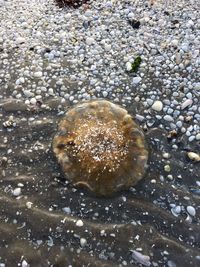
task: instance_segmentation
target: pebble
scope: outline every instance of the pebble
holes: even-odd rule
[[[33,97],[34,94],[32,94],[34,93],[29,90],[24,90],[23,92],[25,96],[29,98],[29,97]]]
[[[163,153],[163,158],[168,159],[170,158],[170,154],[168,153]]]
[[[103,91],[102,93],[104,98],[106,98],[108,96],[108,92],[107,91]]]
[[[76,222],[76,226],[81,227],[84,225],[82,220],[77,220]]]
[[[29,265],[27,261],[25,260],[23,260],[21,264],[21,267],[28,267]]]
[[[110,51],[112,47],[110,44],[105,44],[105,49],[106,51]]]
[[[200,138],[200,134],[199,132],[196,136],[196,140],[198,140],[199,142]]]
[[[62,209],[65,213],[70,214],[71,214],[71,210],[70,207],[65,207]]]
[[[25,42],[25,38],[21,37],[18,37],[16,40],[17,44],[21,44]]]
[[[171,209],[172,214],[176,217],[181,213],[181,206],[176,206]]]
[[[94,44],[95,40],[93,39],[95,38],[89,37],[86,38],[86,44],[88,45],[90,45]]]
[[[165,115],[163,118],[165,121],[172,122],[174,121],[173,117],[169,115]]]
[[[44,74],[40,71],[36,71],[38,72],[34,72],[33,75],[35,78],[41,78],[43,75]]]
[[[151,108],[154,110],[159,112],[160,111],[163,109],[163,103],[160,101],[155,101],[152,106]]]
[[[132,69],[132,63],[131,62],[127,62],[126,65],[126,69],[127,71],[131,71]]]
[[[181,108],[182,110],[189,106],[191,106],[193,102],[192,99],[188,99],[186,100],[182,103]]]
[[[143,79],[141,77],[134,77],[132,81],[134,83],[132,84],[137,84]]]
[[[200,160],[200,155],[194,152],[188,152],[187,155],[189,158],[190,159],[194,161],[199,162]]]
[[[85,247],[87,243],[87,240],[84,238],[80,238],[80,243],[81,247]]]
[[[18,197],[21,193],[21,188],[19,187],[17,188],[15,188],[12,192],[13,196],[14,196]]]
[[[30,100],[30,104],[35,105],[37,102],[36,98],[31,98]]]
[[[192,206],[187,206],[187,208],[186,208],[189,215],[193,216],[193,218],[196,214],[196,211],[194,207]]]
[[[170,172],[171,170],[171,169],[170,165],[166,165],[165,164],[164,169],[166,172]]]
[[[27,203],[26,201],[26,206],[29,210],[30,208],[31,210],[33,203],[29,201]]]

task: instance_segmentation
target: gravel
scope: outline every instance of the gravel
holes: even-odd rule
[[[87,100],[98,97],[109,98],[116,102],[120,102],[125,106],[129,103],[134,103],[134,99],[140,96],[140,116],[145,117],[146,108],[151,106],[152,110],[162,113],[162,118],[158,119],[153,113],[151,116],[158,126],[167,130],[181,129],[181,135],[186,135],[190,142],[199,140],[200,129],[187,132],[187,127],[199,125],[200,120],[199,93],[199,79],[198,75],[200,71],[199,56],[199,21],[198,2],[178,1],[172,5],[156,0],[150,8],[145,5],[143,1],[139,1],[134,5],[130,5],[124,1],[119,2],[102,1],[101,3],[91,2],[88,9],[83,6],[78,9],[60,9],[56,7],[54,1],[34,1],[28,2],[23,0],[18,3],[11,1],[4,2],[0,5],[2,17],[0,31],[1,65],[0,82],[4,82],[4,88],[13,88],[11,92],[13,97],[24,101],[26,105],[36,106],[38,100],[43,102],[50,98],[59,98],[63,104],[68,101],[72,103],[82,100]],[[142,62],[137,73],[130,73],[131,65],[137,56],[141,56]],[[138,21],[140,26],[134,29],[130,24],[130,20]],[[188,116],[192,116],[189,123],[182,122],[179,118]],[[11,78],[10,69],[16,78],[14,83]],[[155,126],[148,124],[150,128]],[[12,18],[8,15],[12,13]]]

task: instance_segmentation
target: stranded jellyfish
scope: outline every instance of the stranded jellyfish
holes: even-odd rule
[[[124,108],[105,100],[94,100],[89,102],[84,102],[76,105],[66,112],[58,127],[58,132],[53,140],[53,150],[63,171],[65,176],[73,185],[86,187],[98,195],[102,195],[106,196],[122,189],[126,189],[134,185],[143,177],[148,157],[148,152],[146,146],[143,132]]]

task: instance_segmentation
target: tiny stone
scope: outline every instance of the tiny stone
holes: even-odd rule
[[[127,62],[126,65],[126,69],[127,71],[131,71],[132,70],[132,66],[131,62]]]
[[[86,243],[87,245],[87,240],[85,238],[81,238],[80,241],[80,243],[81,247],[85,247]]]
[[[37,101],[36,98],[31,98],[30,100],[30,104],[35,105]]]
[[[30,208],[31,210],[33,203],[28,201],[27,203],[26,201],[26,206],[29,210]]]
[[[105,44],[105,49],[106,51],[110,51],[111,49],[111,45],[109,44]]]
[[[17,188],[15,188],[12,192],[13,196],[17,196],[16,197],[20,195],[21,193],[21,188],[19,187]]]
[[[163,108],[163,103],[160,101],[155,101],[152,106],[151,108],[156,111],[161,111]]]
[[[199,132],[196,136],[196,140],[200,140],[200,134]]]
[[[168,153],[163,153],[163,158],[168,159],[170,158],[170,154]]]
[[[174,121],[173,117],[169,115],[166,115],[163,117],[165,121],[171,122]]]
[[[38,72],[34,72],[33,76],[36,78],[41,78],[43,74],[41,71],[36,71]]]
[[[17,43],[20,44],[21,44],[25,42],[25,38],[21,37],[18,37],[16,40]]]
[[[77,220],[76,225],[76,226],[81,227],[83,226],[83,221],[81,220]]]
[[[200,160],[200,155],[196,153],[192,152],[188,152],[187,154],[189,158],[190,159],[194,161],[199,162]]]
[[[188,99],[186,100],[185,100],[181,106],[181,108],[182,110],[191,105],[192,105],[193,102],[192,99]]]
[[[108,96],[108,92],[107,91],[103,91],[102,93],[104,98],[106,98]]]
[[[132,81],[134,83],[132,84],[137,84],[143,79],[141,77],[134,77]]]
[[[170,165],[166,165],[165,164],[164,169],[166,172],[170,172],[171,170],[171,169]]]
[[[65,213],[70,214],[71,212],[71,211],[70,207],[65,207],[62,209]]]
[[[188,215],[195,216],[196,215],[196,211],[194,207],[190,206],[186,206],[188,207],[186,208],[188,213],[190,214]]]
[[[94,42],[95,41],[94,38],[91,37],[87,37],[86,40],[86,44],[88,45],[92,45]]]
[[[26,260],[23,260],[21,264],[21,267],[28,267],[29,265]]]

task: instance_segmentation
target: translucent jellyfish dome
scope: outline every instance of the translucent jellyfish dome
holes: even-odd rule
[[[93,192],[98,195],[108,196],[120,190],[128,188],[135,185],[143,176],[145,172],[148,157],[148,153],[143,132],[124,108],[117,105],[106,100],[92,100],[94,101],[80,103],[68,110],[60,122],[58,127],[58,131],[53,140],[53,150],[56,156],[66,178],[75,186],[81,186],[86,187]]]

